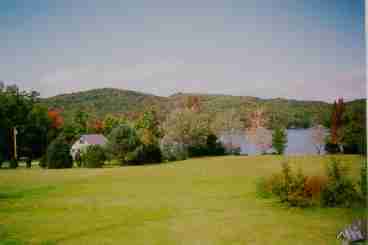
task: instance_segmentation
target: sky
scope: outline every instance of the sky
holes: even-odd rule
[[[366,97],[366,60],[364,14],[364,0],[193,0],[103,0],[31,0],[0,0],[0,79],[6,83],[16,83],[23,89],[31,89],[39,91],[43,97],[89,89],[109,87],[133,90],[164,96],[179,92],[226,94],[272,98],[279,97],[306,100],[332,101],[338,97],[343,97],[347,100]]]

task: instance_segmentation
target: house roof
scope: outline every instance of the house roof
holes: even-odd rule
[[[81,136],[80,140],[82,140],[88,144],[93,145],[103,145],[107,143],[107,139],[101,134],[86,134]]]

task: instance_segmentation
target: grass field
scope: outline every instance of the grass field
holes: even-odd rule
[[[256,179],[261,176],[266,176],[280,170],[281,157],[271,156],[237,157],[236,156],[195,159],[166,164],[131,167],[115,167],[99,169],[44,170],[40,168],[8,170],[0,170],[0,244],[125,244],[129,245],[142,244],[175,244],[190,245],[245,244],[260,245],[270,244],[315,245],[338,244],[335,237],[337,232],[354,218],[365,213],[363,209],[323,208],[310,208],[306,209],[288,208],[278,203],[276,199],[261,199],[256,197],[255,186]],[[328,157],[317,156],[288,157],[292,166],[299,166],[309,174],[322,174]],[[353,178],[358,178],[359,156],[342,156],[350,168]]]

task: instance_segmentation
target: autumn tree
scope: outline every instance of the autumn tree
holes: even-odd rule
[[[202,108],[201,107],[201,102],[199,97],[197,96],[190,96],[186,98],[185,105],[186,108],[193,111],[198,113],[200,112]]]
[[[61,117],[61,113],[62,111],[60,109],[52,108],[48,110],[48,116],[51,122],[51,127],[55,129],[59,129],[63,127],[64,123],[64,120],[62,116]]]
[[[342,126],[344,109],[345,109],[344,102],[342,98],[339,98],[338,100],[334,102],[333,109],[331,117],[331,129],[330,131],[331,143],[337,145],[340,143],[341,139],[341,130]]]
[[[54,141],[53,140],[61,133],[59,132],[63,131],[65,124],[63,116],[61,115],[62,111],[61,109],[54,108],[50,108],[48,111],[48,117],[51,122],[50,129],[48,133],[48,138],[47,136],[48,142]]]
[[[259,108],[249,114],[248,120],[248,124],[245,133],[247,139],[250,143],[254,144],[261,153],[264,154],[272,147],[272,133],[268,128],[267,130],[266,125],[268,121],[268,119],[263,108]]]
[[[338,100],[334,102],[332,109],[329,126],[330,124],[330,133],[327,137],[326,139],[325,150],[330,153],[338,153],[342,152],[343,148],[342,140],[343,136],[343,129],[344,123],[343,119],[345,108],[344,102],[342,98],[339,98]]]
[[[262,127],[266,127],[266,126],[268,122],[269,121],[265,111],[263,108],[258,108],[249,114],[249,122],[248,129],[251,130]]]
[[[163,124],[163,129],[165,137],[170,139],[171,141],[176,142],[182,144],[186,146],[193,145],[198,145],[205,144],[208,135],[210,134],[209,119],[205,114],[199,114],[191,110],[186,108],[187,109],[177,109],[171,112],[168,116],[166,120]]]
[[[92,133],[99,134],[103,133],[104,125],[103,126],[103,121],[99,120],[101,119],[93,119],[89,120],[88,125],[88,130],[87,128],[88,133]]]

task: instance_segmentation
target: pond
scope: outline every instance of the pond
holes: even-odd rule
[[[317,150],[315,146],[312,141],[312,129],[288,129],[287,132],[288,143],[285,152],[286,155],[292,155],[313,154],[318,154]],[[252,155],[261,153],[257,149],[255,145],[247,141],[244,133],[239,132],[233,135],[224,135],[220,137],[220,141],[226,144],[227,143],[232,142],[233,145],[239,145],[241,149],[241,154],[247,154]],[[322,150],[322,154],[325,154],[324,150]]]

